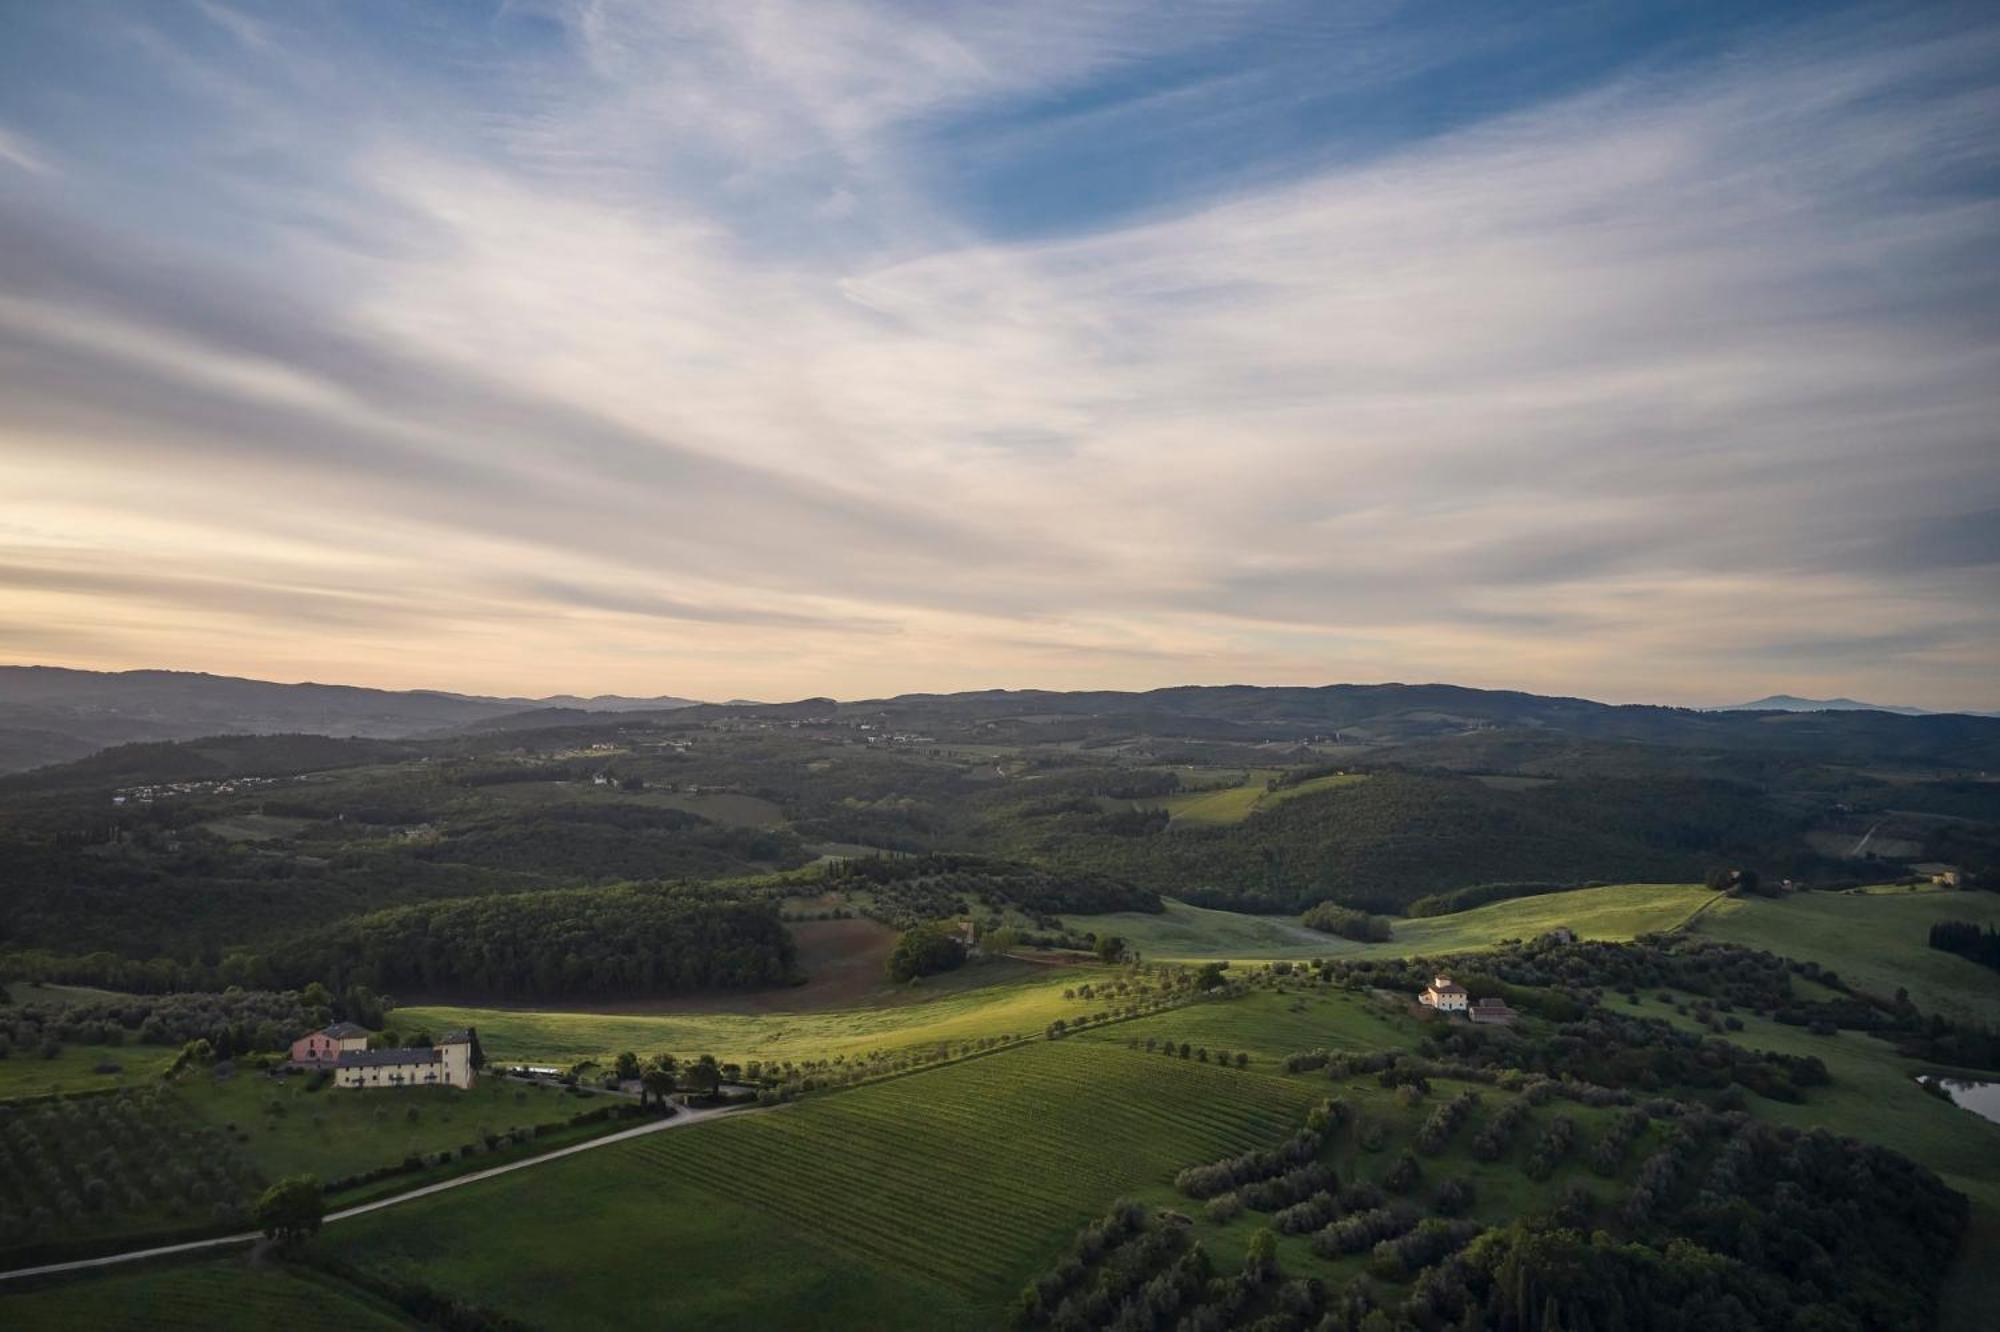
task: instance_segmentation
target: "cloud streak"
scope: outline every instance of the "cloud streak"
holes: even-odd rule
[[[1002,685],[1135,686],[1194,680],[1434,679],[1688,702],[1817,690],[1939,706],[2000,707],[2000,488],[1994,123],[2000,27],[1854,16],[1737,34],[1712,55],[1627,68],[1397,139],[1297,135],[1257,162],[1257,117],[1281,115],[1291,63],[1243,61],[1259,27],[1341,44],[1348,78],[1385,100],[1439,95],[1422,82],[1464,54],[1366,14],[1336,29],[1280,7],[1189,6],[1180,23],[1140,22],[1130,6],[629,5],[606,2],[508,8],[482,28],[387,33],[221,9],[182,29],[134,8],[123,43],[49,22],[31,35],[49,56],[129,61],[130,100],[158,104],[165,179],[137,171],[112,125],[48,131],[35,90],[0,95],[0,157],[64,163],[0,194],[0,439],[17,478],[0,531],[0,656],[98,666],[169,665],[462,688],[780,696]],[[1218,94],[1245,120],[1244,163],[1190,162],[1187,187],[1138,209],[1040,208],[1061,223],[1014,235],[964,207],[969,178],[1060,151],[1038,117],[1115,148],[1142,118],[1208,117]],[[1489,55],[1550,34],[1506,30],[1462,39]]]

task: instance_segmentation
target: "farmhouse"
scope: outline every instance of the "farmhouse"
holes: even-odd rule
[[[1420,1002],[1441,1012],[1464,1012],[1468,1006],[1468,992],[1461,986],[1452,981],[1448,976],[1436,975],[1431,984],[1419,996]]]
[[[463,1089],[471,1087],[476,1077],[472,1059],[472,1032],[463,1030],[445,1033],[432,1047],[367,1050],[365,1031],[359,1044],[350,1048],[343,1046],[332,1061],[319,1065],[333,1070],[335,1086],[354,1088],[448,1086]]]
[[[290,1048],[290,1059],[293,1064],[316,1069],[333,1067],[342,1053],[366,1050],[369,1034],[367,1030],[351,1022],[339,1022],[319,1031],[304,1036],[293,1042]]]

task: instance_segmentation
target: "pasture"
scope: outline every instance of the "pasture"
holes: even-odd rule
[[[1326,956],[1413,956],[1482,949],[1506,938],[1528,938],[1562,925],[1589,939],[1626,940],[1643,933],[1673,929],[1687,922],[1696,912],[1717,902],[1717,896],[1698,884],[1623,884],[1503,901],[1449,916],[1393,920],[1394,937],[1387,943],[1363,944],[1306,929],[1290,916],[1275,917],[1201,908],[1170,900],[1162,914],[1127,913],[1067,916],[1064,924],[1073,930],[1117,934],[1152,960],[1229,958],[1235,960],[1293,959]]]
[[[1239,823],[1258,810],[1296,798],[1365,781],[1365,774],[1331,774],[1275,789],[1268,784],[1278,770],[1247,770],[1238,784],[1180,792],[1174,795],[1131,802],[1134,807],[1167,809],[1173,825],[1223,825]]]
[[[1063,989],[1111,973],[1095,966],[1027,968],[1028,963],[1002,963],[995,969],[1008,980],[976,988],[954,988],[983,970],[970,967],[942,985],[917,985],[908,992],[938,996],[902,1004],[822,1011],[774,1012],[716,1012],[681,1008],[673,1012],[615,1014],[427,1006],[396,1009],[398,1022],[432,1027],[476,1026],[490,1059],[560,1064],[632,1050],[639,1053],[712,1054],[725,1061],[817,1059],[1007,1035],[1039,1033],[1053,1018],[1075,1016],[1079,1005],[1062,998]]]
[[[143,1086],[155,1082],[171,1060],[173,1053],[164,1047],[138,1044],[112,1045],[63,1045],[55,1057],[45,1057],[37,1050],[18,1049],[0,1060],[0,1100],[57,1093],[67,1094],[126,1086]]]
[[[1904,986],[1921,1009],[1962,1020],[2000,1024],[2000,973],[1927,945],[1929,926],[1943,920],[1968,920],[1984,926],[2000,926],[2000,895],[1978,892],[1919,892],[1891,894],[1804,893],[1784,898],[1747,897],[1721,900],[1694,926],[1701,934],[1823,965],[1855,987],[1888,997]]]
[[[1147,1055],[1110,1044],[1066,1040],[1038,1043],[788,1107],[651,1136],[329,1230],[327,1244],[340,1257],[374,1271],[421,1271],[428,1284],[467,1300],[490,1299],[534,1321],[744,1327],[995,1325],[1001,1302],[1083,1222],[1121,1193],[1162,1185],[1188,1163],[1271,1143],[1289,1132],[1321,1089],[1306,1080]],[[754,1262],[756,1279],[730,1279]]]

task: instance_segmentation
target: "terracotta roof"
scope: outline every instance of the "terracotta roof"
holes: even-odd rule
[[[1454,994],[1463,995],[1468,993],[1465,988],[1453,982],[1448,981],[1441,985],[1434,984],[1429,987],[1433,992],[1440,994]]]
[[[341,1053],[337,1061],[337,1067],[378,1067],[415,1064],[434,1064],[442,1062],[442,1056],[437,1050],[430,1048],[404,1048],[373,1051],[349,1051]]]

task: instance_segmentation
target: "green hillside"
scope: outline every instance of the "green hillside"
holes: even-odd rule
[[[1929,926],[1943,920],[1966,920],[1985,926],[2000,926],[2000,894],[1981,892],[1883,893],[1806,893],[1778,899],[1755,897],[1724,900],[1703,915],[1696,926],[1703,934],[1830,967],[1851,985],[1886,997],[1905,987],[1921,1009],[2000,1026],[2000,973],[1927,945]]]

